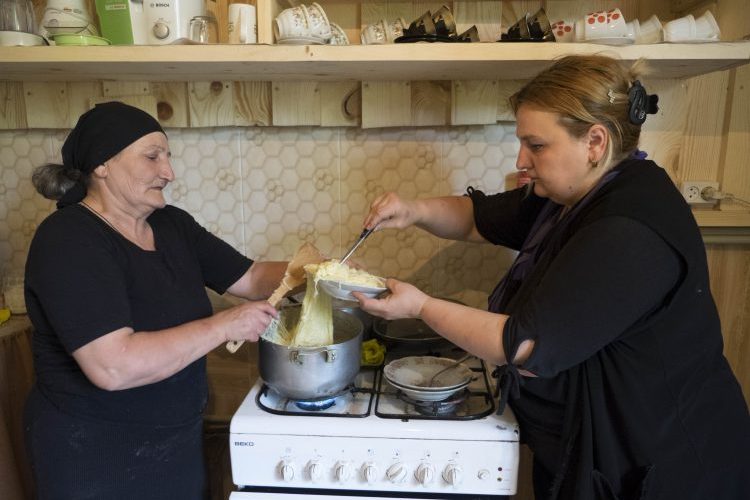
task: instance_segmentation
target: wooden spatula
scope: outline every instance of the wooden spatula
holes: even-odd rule
[[[304,243],[296,252],[288,264],[280,285],[274,291],[268,300],[270,304],[276,307],[287,293],[306,283],[306,277],[304,266],[310,264],[316,264],[326,260],[317,248],[313,245],[309,243]],[[231,353],[235,353],[245,341],[228,341],[226,347]]]

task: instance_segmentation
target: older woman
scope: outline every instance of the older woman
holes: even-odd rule
[[[704,246],[691,212],[665,172],[636,149],[645,115],[656,111],[656,97],[648,95],[632,70],[623,70],[616,60],[599,56],[565,57],[533,79],[511,98],[520,144],[517,167],[531,177],[530,187],[492,195],[469,189],[468,196],[407,201],[390,192],[374,200],[364,226],[403,228],[413,224],[443,238],[491,243],[520,250],[516,260],[490,297],[487,312],[433,298],[404,282],[388,280],[391,295],[379,300],[359,296],[363,310],[388,318],[419,317],[445,337],[470,352],[503,367],[501,411],[507,398],[520,423],[523,439],[534,452],[534,480],[536,499],[750,499],[750,416],[738,384],[722,352],[722,336],[717,312],[710,291]]]
[[[36,381],[26,409],[26,434],[38,498],[113,499],[203,498],[202,414],[207,398],[205,354],[229,340],[256,340],[277,313],[265,299],[282,279],[285,262],[253,262],[199,226],[189,214],[165,203],[163,190],[174,178],[166,134],[155,119],[139,109],[117,102],[102,103],[81,116],[62,147],[63,165],[44,165],[35,171],[33,181],[40,194],[58,200],[58,209],[38,227],[29,251],[25,277],[27,309],[35,330],[33,340]],[[205,287],[250,300],[213,315]]]

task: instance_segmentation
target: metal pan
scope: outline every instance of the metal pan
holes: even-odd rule
[[[407,319],[387,320],[377,317],[374,318],[372,327],[374,334],[388,345],[393,345],[423,347],[434,344],[450,344],[450,342],[430,328],[426,323],[419,319]],[[441,299],[458,303],[462,303],[452,299]]]

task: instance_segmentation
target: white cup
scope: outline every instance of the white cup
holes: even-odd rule
[[[252,44],[257,43],[257,33],[256,10],[255,6],[242,3],[233,3],[228,5],[228,39],[230,44]]]
[[[386,38],[391,42],[400,37],[404,35],[404,29],[409,26],[403,18],[400,17],[393,21],[394,22],[387,23]]]
[[[575,23],[569,19],[563,19],[552,24],[551,29],[556,41],[564,43],[573,42],[575,39]]]
[[[720,39],[720,29],[713,15],[710,11],[706,11],[702,16],[695,19],[696,31],[696,37],[699,39]]]
[[[663,32],[662,23],[656,15],[652,15],[649,19],[641,23],[640,24],[640,36],[636,38],[636,43],[641,44],[648,44],[659,43],[663,41]]]
[[[307,8],[303,3],[295,7],[284,9],[274,20],[274,32],[277,42],[287,39],[299,39],[310,38],[310,29],[309,29]]]
[[[385,20],[381,20],[377,22],[366,26],[363,30],[360,37],[361,44],[365,45],[378,44],[384,44],[388,43],[388,29],[389,29]]]
[[[619,9],[615,8],[608,11],[601,11],[589,13],[582,21],[583,29],[583,39],[588,40],[625,37],[627,34],[627,26],[624,17]],[[579,24],[577,22],[576,27],[577,34]]]
[[[330,23],[332,36],[328,41],[328,45],[349,45],[349,41],[348,37],[343,29],[338,24],[334,23]]]
[[[697,35],[695,19],[691,14],[683,17],[670,21],[664,25],[664,40],[668,42],[678,42],[696,39]]]
[[[314,1],[307,9],[309,28],[309,35],[322,41],[328,41],[332,35],[331,26],[326,14],[322,7]]]
[[[626,37],[634,41],[640,38],[640,23],[638,19],[634,19],[633,21],[626,23],[627,30]]]

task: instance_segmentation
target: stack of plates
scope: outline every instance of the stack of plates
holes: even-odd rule
[[[387,364],[383,370],[384,377],[391,385],[400,390],[407,396],[417,401],[441,401],[462,390],[468,386],[473,378],[473,373],[466,365],[460,364],[438,376],[435,386],[428,386],[432,376],[441,370],[456,363],[453,359],[430,356],[411,356],[398,359]]]

